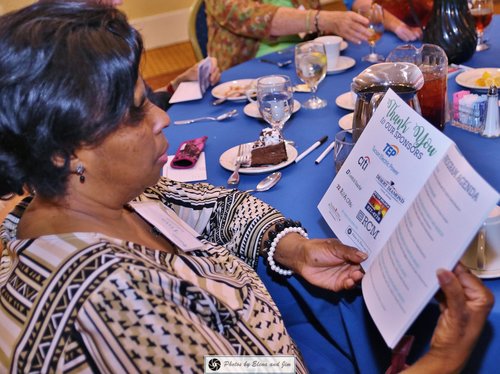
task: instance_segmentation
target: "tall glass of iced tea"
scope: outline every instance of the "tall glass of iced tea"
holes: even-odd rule
[[[443,131],[447,118],[447,84],[448,60],[445,51],[439,46],[432,44],[423,44],[420,48],[410,45],[399,46],[388,55],[386,61],[395,62],[411,62],[418,66],[422,72],[424,79],[424,85],[417,93],[422,116],[437,128]]]

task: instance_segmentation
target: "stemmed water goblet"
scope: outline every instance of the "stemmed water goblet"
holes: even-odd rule
[[[375,52],[375,46],[377,42],[381,37],[384,31],[384,12],[382,6],[373,2],[372,4],[359,8],[358,13],[363,16],[369,20],[369,25],[368,27],[371,33],[367,41],[369,45],[370,49],[370,53],[362,57],[362,60],[374,63],[382,62],[385,60],[383,56]]]
[[[293,112],[293,89],[290,78],[284,75],[270,75],[259,78],[256,83],[256,88],[257,100],[260,114],[264,120],[282,135],[283,126],[290,117]]]
[[[296,72],[301,81],[305,83],[312,91],[312,97],[302,104],[303,107],[309,109],[319,109],[324,107],[327,105],[327,101],[316,96],[316,93],[318,85],[326,76],[327,64],[327,59],[323,43],[308,41],[296,45],[295,50],[295,58]]]
[[[484,31],[491,22],[494,10],[493,0],[469,0],[469,4],[471,13],[475,21],[475,28],[477,36],[477,40],[476,51],[481,51],[485,50],[489,48],[484,39]]]

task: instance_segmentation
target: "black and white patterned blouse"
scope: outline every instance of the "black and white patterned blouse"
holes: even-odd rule
[[[204,248],[187,253],[171,254],[93,232],[78,232],[21,240],[16,239],[17,224],[30,199],[23,201],[6,219],[0,229],[2,251],[0,265],[0,372],[121,372],[126,373],[165,372],[195,373],[203,372],[204,355],[295,355],[297,372],[306,372],[299,352],[286,330],[279,311],[254,269],[263,232],[283,216],[268,205],[248,194],[204,184],[187,184],[161,179],[158,184],[146,191],[138,200],[160,200],[199,233]]]

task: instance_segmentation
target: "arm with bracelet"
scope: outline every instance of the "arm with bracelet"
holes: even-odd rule
[[[363,275],[360,264],[368,255],[352,247],[344,245],[336,239],[331,238],[325,239],[309,239],[306,231],[299,222],[285,219],[270,227],[265,234],[262,242],[261,253],[267,260],[268,265],[274,271],[282,275],[288,276],[295,272],[312,284],[333,291],[339,291],[352,288],[362,279]]]

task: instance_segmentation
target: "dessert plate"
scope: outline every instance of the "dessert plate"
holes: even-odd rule
[[[474,69],[470,69],[458,74],[455,78],[456,83],[464,87],[476,90],[480,90],[487,91],[489,87],[489,85],[480,86],[476,81],[476,80],[482,77],[485,72],[489,73],[492,78],[500,79],[500,68],[478,68]]]
[[[354,113],[350,113],[340,118],[339,123],[340,128],[344,130],[351,130],[353,121]]]
[[[349,91],[338,96],[335,101],[338,106],[344,109],[353,111],[355,107],[355,103],[354,94],[350,91]]]
[[[243,110],[245,114],[251,117],[256,118],[262,118],[258,109],[257,103],[253,103],[251,102],[246,105]],[[297,112],[301,107],[301,105],[299,101],[295,99],[294,100],[293,113]]]
[[[352,58],[347,56],[339,56],[339,58],[337,64],[335,68],[330,70],[327,70],[327,74],[335,74],[343,72],[352,67],[356,64],[356,60]]]
[[[214,87],[211,92],[214,97],[218,99],[226,98],[230,101],[247,99],[246,95],[246,91],[251,88],[255,80],[253,79],[241,79],[239,80],[235,80],[222,83]]]
[[[297,158],[298,152],[295,147],[287,143],[285,144],[286,148],[288,159],[280,164],[263,166],[253,167],[242,167],[238,170],[240,174],[252,174],[265,173],[281,169],[289,165]],[[222,154],[219,159],[219,162],[222,167],[230,171],[234,171],[235,167],[234,163],[237,153],[238,145],[229,149]]]

